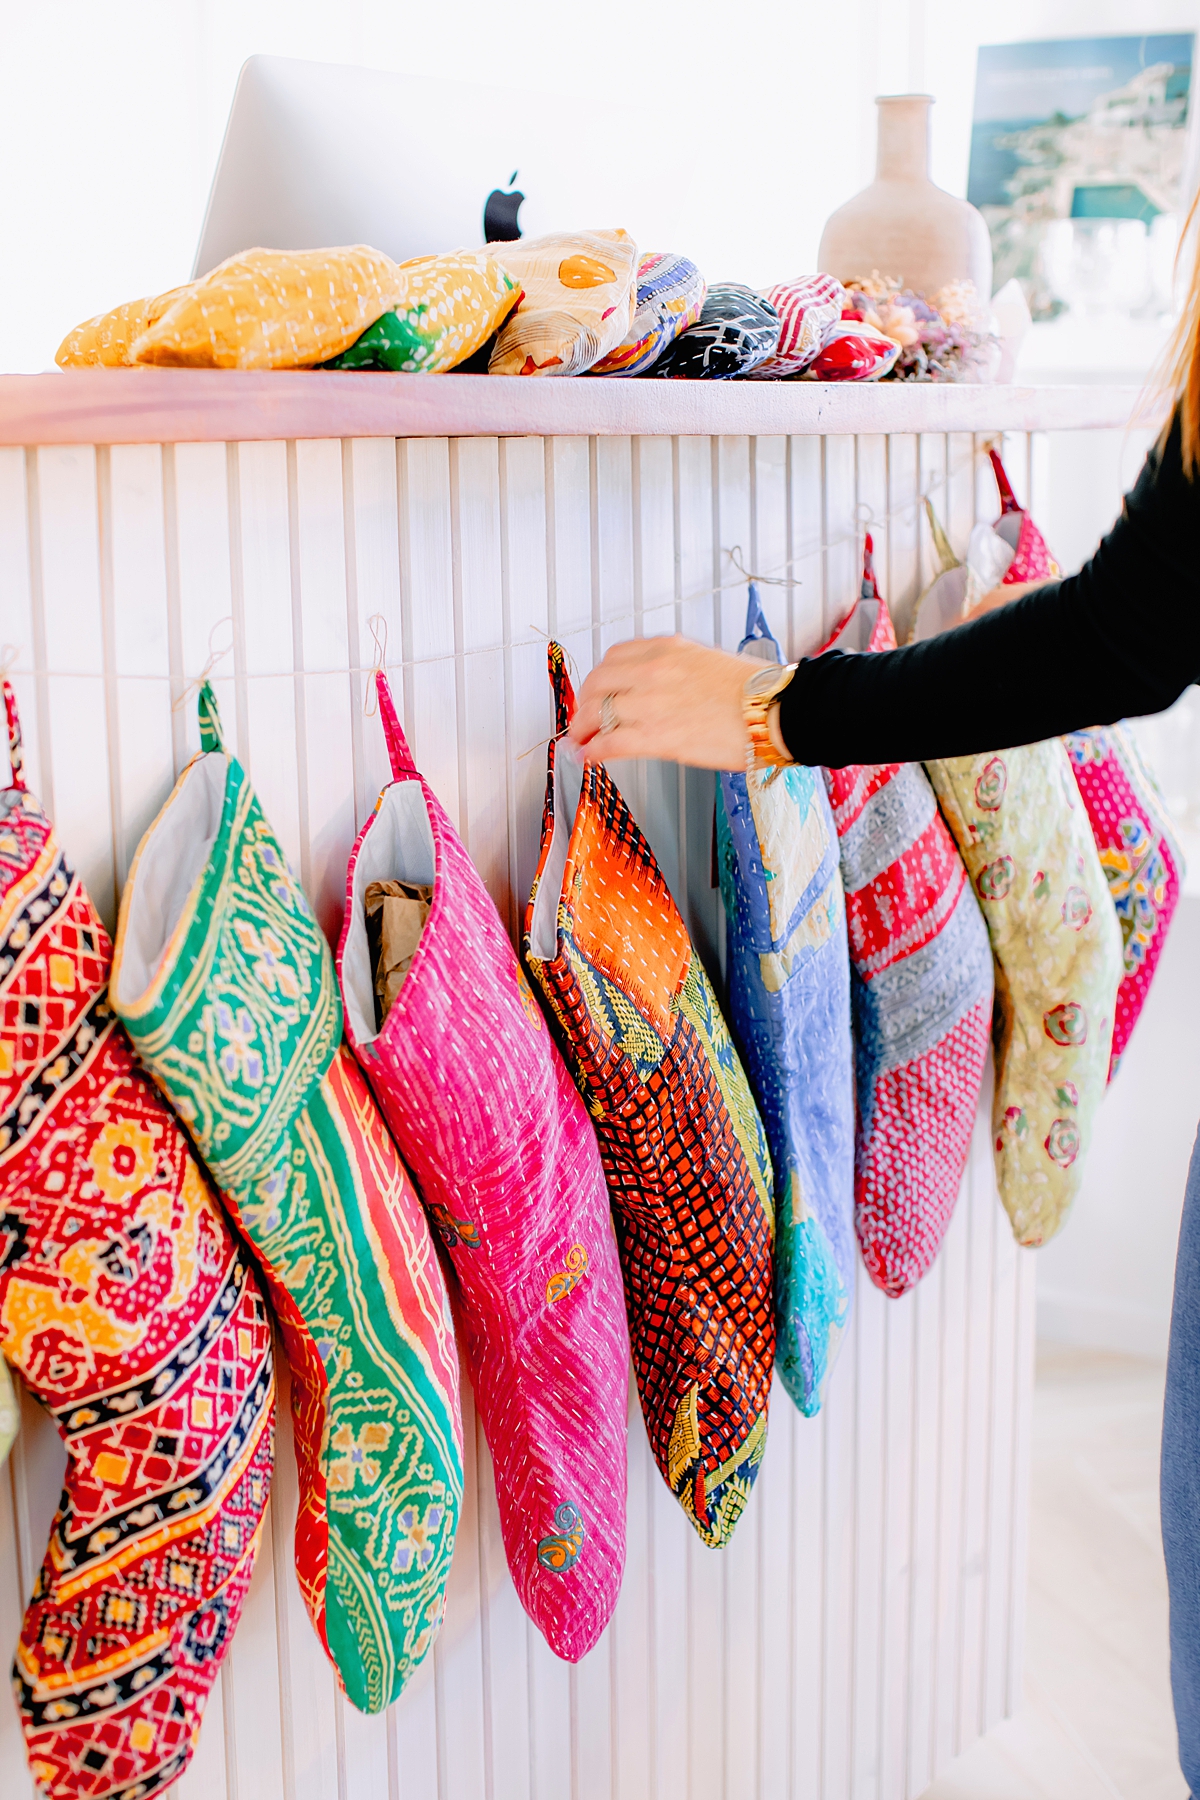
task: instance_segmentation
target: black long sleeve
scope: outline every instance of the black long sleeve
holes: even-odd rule
[[[831,653],[802,662],[781,698],[780,727],[793,756],[800,762],[830,766],[938,758],[1035,742],[1076,729],[1163,710],[1200,676],[1200,487],[1183,474],[1178,417],[1161,454],[1152,450],[1115,526],[1079,574],[1047,585],[982,618],[914,645],[878,655]]]

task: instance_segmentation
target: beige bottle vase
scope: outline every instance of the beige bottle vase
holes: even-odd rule
[[[876,271],[929,298],[949,283],[970,278],[983,302],[991,298],[992,256],[988,227],[976,208],[936,186],[929,177],[930,95],[878,96],[877,172],[875,181],[832,214],[825,225],[818,256],[818,268],[843,280],[866,277]]]

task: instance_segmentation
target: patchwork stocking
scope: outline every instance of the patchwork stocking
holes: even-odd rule
[[[775,1299],[778,1374],[794,1401],[809,1417],[818,1412],[849,1316],[854,1286],[854,1104],[847,927],[836,833],[820,771],[795,765],[748,774],[725,773],[719,779],[717,819],[720,881],[727,923],[727,963],[731,1022],[765,1126],[773,1158],[776,1196]],[[738,652],[782,661],[751,583],[747,630]]]
[[[1123,974],[1117,995],[1109,1079],[1115,1072],[1146,998],[1180,896],[1184,867],[1178,841],[1155,784],[1126,725],[1114,724],[1069,734],[1064,740],[1118,919],[1123,947]],[[1056,579],[1061,572],[1028,512],[1019,506],[997,450],[990,452],[1003,510],[993,529],[1013,553],[1001,584]]]
[[[874,1283],[892,1296],[902,1294],[925,1274],[938,1251],[953,1210],[967,1156],[987,1057],[993,997],[988,937],[954,842],[939,813],[930,783],[919,763],[854,766],[824,771],[840,844],[848,913],[857,1063],[856,1223],[864,1260]],[[867,535],[860,600],[826,647],[872,653],[896,647],[891,618],[874,580],[872,539]]]
[[[360,835],[350,861],[345,920],[338,957],[348,1036],[445,1244],[455,1271],[461,1342],[492,1455],[505,1551],[521,1602],[557,1654],[574,1662],[591,1648],[610,1618],[619,1591],[625,1551],[626,1424],[629,1356],[620,1271],[604,1179],[591,1123],[542,1019],[492,901],[444,809],[414,764],[381,673],[375,683],[394,776]],[[363,897],[369,883],[394,879],[432,888],[431,906],[408,971],[382,1025],[377,1024]]]
[[[112,976],[112,998],[139,1052],[181,1114],[266,1278],[288,1352],[301,1494],[295,1561],[309,1613],[352,1702],[376,1712],[397,1697],[439,1628],[462,1490],[458,1368],[444,1282],[420,1204],[354,1060],[342,1043],[342,1015],[330,949],[237,760],[224,750],[214,696],[206,683],[200,694],[201,752],[188,766],[139,849],[123,898]]]
[[[176,1780],[192,1755],[205,1703],[240,1613],[254,1564],[272,1472],[274,1401],[270,1329],[257,1281],[223,1217],[180,1126],[137,1061],[107,1001],[110,941],[85,890],[65,862],[48,818],[24,786],[15,698],[4,682],[13,784],[0,793],[0,1349],[52,1416],[68,1452],[63,1494],[17,1647],[12,1677],[32,1775],[52,1800],[144,1800]]]
[[[595,1124],[616,1223],[636,1379],[655,1460],[704,1542],[717,1547],[727,1542],[747,1502],[763,1455],[775,1341],[772,1284],[773,1217],[770,1157],[765,1133],[710,984],[650,849],[603,765],[578,763],[552,738],[539,868],[526,917],[525,957],[559,1024],[565,1051]],[[548,650],[559,740],[573,713],[574,697],[559,644]]]

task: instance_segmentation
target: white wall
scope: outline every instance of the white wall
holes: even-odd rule
[[[578,0],[462,0],[452,9],[358,0],[158,0],[99,7],[91,0],[0,0],[0,246],[0,369],[47,368],[65,330],[100,309],[187,278],[238,67],[254,51],[354,63],[525,87],[561,83],[579,94],[582,130],[591,98],[613,97],[645,111],[648,139],[646,180],[687,185],[691,216],[716,221],[711,241],[727,246],[730,267],[707,272],[761,283],[812,267],[825,216],[871,177],[874,149],[873,94],[926,87],[938,97],[934,128],[934,176],[953,191],[965,191],[976,48],[981,41],[1130,29],[1128,0],[1017,0],[1002,11],[979,0],[848,0],[837,6],[770,0],[753,10],[702,0],[675,11],[585,6]],[[1181,28],[1200,21],[1200,0],[1141,0],[1138,29]]]

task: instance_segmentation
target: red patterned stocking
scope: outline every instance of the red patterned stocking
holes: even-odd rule
[[[256,1280],[214,1199],[181,1128],[138,1063],[107,1002],[110,941],[81,882],[66,866],[47,816],[24,788],[15,698],[4,682],[13,784],[0,792],[0,1349],[54,1418],[69,1453],[64,1489],[17,1648],[13,1674],[31,1773],[53,1800],[145,1800],[178,1777],[192,1753],[205,1701],[241,1610],[253,1566],[272,1469],[274,1395],[269,1324]]]

